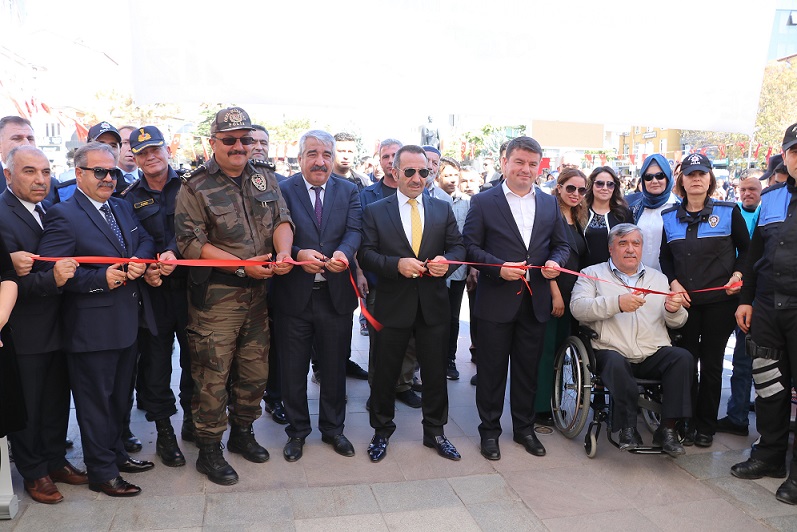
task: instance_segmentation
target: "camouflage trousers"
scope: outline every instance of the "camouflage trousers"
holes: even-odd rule
[[[268,376],[268,354],[270,342],[265,282],[250,288],[234,287],[212,283],[207,290],[205,311],[189,305],[189,321],[186,329],[191,359],[191,371],[195,386],[192,409],[197,438],[220,441],[227,425],[227,414],[228,402],[233,423],[248,426],[261,415],[261,403]],[[232,369],[233,375],[230,392],[228,396],[227,383]]]

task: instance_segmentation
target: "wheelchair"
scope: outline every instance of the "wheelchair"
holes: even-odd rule
[[[554,362],[554,384],[551,404],[555,428],[568,439],[573,439],[579,435],[587,421],[591,406],[594,413],[584,439],[584,446],[588,458],[595,458],[597,451],[597,442],[603,423],[607,425],[606,432],[608,441],[619,449],[619,443],[613,439],[611,426],[611,410],[613,405],[610,393],[603,385],[595,370],[596,362],[591,340],[599,338],[597,333],[588,327],[580,326],[576,335],[568,337],[558,350]],[[661,421],[661,380],[637,379],[639,390],[639,406],[645,425],[651,433],[655,432]],[[659,447],[642,446],[627,451],[638,454],[660,454],[664,451]]]

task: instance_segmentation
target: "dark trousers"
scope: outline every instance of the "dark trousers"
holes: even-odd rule
[[[716,432],[717,417],[721,396],[724,353],[728,340],[735,327],[735,319],[734,314],[739,302],[735,297],[721,302],[698,305],[693,305],[688,309],[689,315],[687,322],[679,331],[683,337],[680,345],[692,353],[696,363],[699,363],[699,378],[696,376],[693,382],[692,393],[694,425],[698,433],[712,435]]]
[[[107,482],[120,474],[117,465],[124,462],[129,458],[122,444],[121,437],[125,416],[129,411],[129,396],[131,384],[133,380],[137,349],[135,343],[127,349],[81,353],[67,353],[67,361],[78,423],[80,430],[85,463],[90,481],[94,483]]]
[[[410,390],[413,383],[414,374],[417,364],[416,346],[414,338],[410,338],[397,380],[395,384],[395,392],[398,393]],[[376,340],[378,333],[369,322],[368,326],[369,332],[369,367],[368,369],[369,385],[373,386],[374,372],[374,361],[376,349]],[[375,286],[369,290],[366,301],[368,310],[373,316],[377,292]]]
[[[64,442],[67,434],[70,402],[69,382],[66,358],[61,351],[48,353],[17,355],[21,385],[27,412],[28,423],[24,430],[10,433],[8,437],[13,447],[14,457],[17,468],[23,478],[30,481],[45,477],[49,472],[62,468],[66,463]]]
[[[317,361],[321,375],[319,409],[319,430],[323,435],[332,436],[343,433],[346,407],[346,378],[345,367],[351,339],[352,313],[338,314],[335,310],[328,288],[324,285],[314,287],[308,304],[302,313],[296,316],[279,313],[275,316],[276,331],[283,388],[283,401],[289,423],[285,430],[289,437],[303,438],[310,434],[311,428],[307,397],[307,378],[314,339],[320,344]]]
[[[276,338],[276,334],[272,333],[270,339],[270,346],[268,359],[269,365],[269,373],[265,391],[269,402],[276,402],[282,400],[281,372]],[[273,314],[269,306],[269,329],[275,332],[274,322],[272,318]]]
[[[448,341],[449,322],[445,321],[436,325],[428,325],[419,306],[414,325],[407,328],[396,328],[386,327],[376,334],[375,354],[373,358],[374,372],[371,394],[370,422],[376,434],[389,438],[396,429],[394,421],[395,407],[396,380],[400,373],[410,339],[414,336],[423,387],[422,406],[424,434],[431,436],[443,435],[448,418],[448,399],[446,377],[446,360],[445,351]]]
[[[753,448],[751,457],[776,465],[782,464],[786,459],[789,436],[789,426],[791,415],[791,392],[793,383],[797,382],[797,309],[776,311],[757,303],[754,309],[750,333],[753,341],[759,346],[782,350],[782,355],[779,360],[753,358],[753,378],[756,390],[756,426],[761,438]],[[797,448],[794,448],[790,477],[797,478]]]
[[[450,285],[448,289],[449,301],[451,312],[451,317],[449,333],[448,352],[448,360],[452,361],[456,360],[456,355],[460,325],[460,316],[461,306],[465,290],[466,280],[459,281],[450,281]]]
[[[637,424],[637,408],[639,393],[636,378],[662,381],[662,419],[678,419],[692,416],[692,406],[690,393],[693,374],[693,359],[690,352],[681,348],[668,346],[660,348],[657,352],[638,363],[630,363],[626,357],[614,350],[595,350],[595,354],[598,372],[605,387],[610,391],[613,403],[612,416],[612,430],[616,431],[625,428],[635,428]]]
[[[471,350],[471,357],[474,362],[478,362],[478,345],[477,341],[478,335],[478,318],[474,315],[475,293],[475,287],[474,290],[467,290],[469,307],[470,323],[470,336],[472,349]]]
[[[727,405],[727,416],[733,423],[747,427],[749,423],[749,413],[750,395],[752,384],[752,359],[746,350],[745,334],[737,327],[735,332],[736,342],[732,358],[733,370],[730,380],[731,393]]]
[[[482,438],[498,438],[502,432],[500,420],[503,410],[508,368],[510,372],[510,404],[514,434],[518,436],[532,435],[535,417],[534,403],[537,389],[538,367],[543,347],[546,324],[538,321],[534,316],[530,295],[524,290],[518,313],[513,321],[506,323],[496,323],[483,318],[480,322],[478,345],[478,377],[476,389],[476,402],[481,422],[478,429]]]

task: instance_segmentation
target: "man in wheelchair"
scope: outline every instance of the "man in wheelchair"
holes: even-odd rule
[[[662,381],[662,421],[653,438],[653,444],[673,457],[684,453],[675,428],[677,420],[691,416],[690,392],[693,373],[693,357],[687,350],[672,346],[667,328],[679,328],[687,321],[687,310],[682,307],[682,294],[659,295],[642,292],[640,288],[669,293],[669,284],[665,274],[641,264],[643,234],[637,225],[622,223],[612,228],[609,234],[610,261],[585,268],[581,273],[610,283],[579,276],[573,290],[570,307],[573,317],[598,333],[598,338],[592,340],[598,373],[613,399],[611,431],[619,431],[619,446],[622,451],[641,447],[643,443],[637,428],[637,405],[639,393],[636,378],[658,379]]]

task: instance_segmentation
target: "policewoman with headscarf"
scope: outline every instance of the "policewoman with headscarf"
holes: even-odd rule
[[[641,229],[643,236],[643,245],[642,262],[645,266],[661,270],[659,256],[662,233],[662,222],[661,213],[671,205],[678,203],[678,198],[672,194],[673,183],[671,167],[665,157],[660,154],[653,154],[645,159],[641,167],[640,176],[642,187],[642,194],[630,206],[634,219],[634,223]]]

